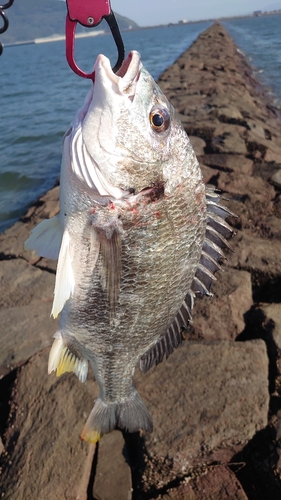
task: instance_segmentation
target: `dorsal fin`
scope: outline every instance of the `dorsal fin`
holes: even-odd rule
[[[164,335],[161,336],[153,347],[148,350],[140,359],[140,369],[145,373],[153,366],[154,362],[156,365],[163,361],[164,357],[168,358],[173,352],[182,342],[182,330],[187,327],[188,323],[192,320],[191,312],[193,307],[194,299],[194,293],[190,290],[186,296],[185,299],[174,320]]]
[[[174,320],[167,330],[158,340],[140,359],[140,369],[144,372],[148,371],[154,364],[156,365],[163,361],[164,357],[168,358],[171,353],[180,345],[183,339],[182,331],[188,327],[188,323],[193,319],[191,314],[194,302],[195,294],[199,293],[211,296],[210,288],[212,283],[216,279],[214,275],[216,271],[221,269],[219,262],[224,258],[224,254],[223,250],[226,248],[231,249],[227,239],[233,234],[233,230],[229,224],[224,220],[228,217],[232,216],[236,217],[234,213],[219,203],[220,199],[219,193],[211,187],[206,186],[207,221],[206,230],[200,260],[190,289],[187,294],[183,303]]]

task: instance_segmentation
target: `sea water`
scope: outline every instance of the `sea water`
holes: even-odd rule
[[[66,63],[64,41],[43,44],[6,47],[0,59],[1,110],[0,127],[0,232],[13,224],[39,196],[52,187],[59,175],[62,147],[62,139],[77,109],[82,105],[89,88],[90,82],[79,77],[72,72]],[[237,44],[253,62],[266,85],[270,87],[281,102],[281,32],[280,28],[281,16],[276,16],[243,19],[227,21],[223,23]],[[187,49],[200,33],[209,27],[211,23],[200,23],[129,31],[122,34],[127,52],[133,48],[141,53],[143,63],[155,79]],[[96,56],[102,52],[109,57],[113,65],[116,61],[116,49],[111,35],[102,35],[91,38],[77,39],[75,47],[75,57],[80,67],[86,71],[91,72]]]

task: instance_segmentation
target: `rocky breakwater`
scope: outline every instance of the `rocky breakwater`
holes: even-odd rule
[[[279,499],[281,495],[279,448],[281,407],[281,225],[281,121],[266,92],[255,79],[251,68],[222,26],[215,24],[197,38],[196,42],[158,79],[160,85],[179,113],[202,166],[205,181],[221,189],[229,200],[226,204],[240,217],[230,220],[236,230],[226,261],[212,289],[214,298],[197,298],[191,327],[182,346],[166,361],[146,374],[136,373],[135,382],[153,417],[155,429],[151,435],[127,435],[116,431],[104,437],[95,449],[79,440],[79,435],[98,390],[92,377],[82,385],[74,375],[47,376],[47,361],[50,344],[57,325],[49,316],[53,294],[55,263],[23,251],[23,244],[30,231],[40,220],[55,215],[58,210],[58,186],[41,198],[20,221],[0,236],[1,309],[0,370],[1,490],[2,498],[18,500],[63,498],[68,499],[150,499],[154,498],[195,500],[210,499]]]

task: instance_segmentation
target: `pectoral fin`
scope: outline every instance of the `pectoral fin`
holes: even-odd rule
[[[115,314],[116,306],[120,289],[121,273],[122,231],[123,233],[122,222],[115,210],[110,208],[110,203],[108,206],[97,209],[94,215],[92,223],[94,230],[99,242],[100,261],[99,262],[99,270],[102,281],[102,285],[108,299],[110,312],[110,320],[112,320]]]
[[[32,231],[30,237],[26,241],[24,245],[25,249],[30,250],[34,250],[40,256],[56,260],[58,259],[62,238],[63,233],[58,213],[55,217],[43,221],[35,227]]]
[[[114,231],[110,239],[108,239],[101,233],[99,234],[100,240],[101,268],[101,272],[106,293],[110,308],[110,313],[111,319],[114,315],[120,289],[121,271],[121,239],[118,231]]]
[[[58,262],[55,285],[53,306],[51,313],[55,319],[63,308],[65,303],[74,292],[75,282],[74,274],[72,264],[72,258],[70,244],[70,236],[67,230],[65,230],[63,236]]]

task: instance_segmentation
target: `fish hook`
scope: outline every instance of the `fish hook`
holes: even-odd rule
[[[8,9],[13,4],[14,0],[9,0],[6,4],[0,5],[0,17],[1,17],[3,22],[3,26],[0,29],[0,34],[4,33],[8,28],[9,24],[9,22],[4,10]],[[2,54],[3,50],[3,46],[1,42],[0,43],[0,55]]]
[[[77,22],[86,27],[96,27],[104,19],[105,19],[110,29],[117,47],[118,53],[118,58],[113,70],[115,72],[120,68],[124,59],[125,53],[124,45],[114,13],[112,12],[109,0],[82,0],[66,0],[68,11],[66,17],[66,56],[69,66],[75,73],[84,78],[88,78],[94,80],[95,76],[95,72],[87,73],[81,70],[77,65],[74,58],[74,52],[75,34]]]

